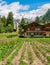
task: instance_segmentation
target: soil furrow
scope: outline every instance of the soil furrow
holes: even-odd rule
[[[24,43],[22,46],[22,47],[18,53],[18,55],[12,60],[12,64],[15,65],[19,65],[21,56],[22,54],[22,52],[24,48],[25,42]]]
[[[33,49],[32,50],[32,46],[30,44],[30,48],[34,58],[34,61],[32,65],[44,65],[37,57]]]

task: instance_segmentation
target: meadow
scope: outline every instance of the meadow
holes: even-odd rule
[[[11,38],[16,36],[17,37],[18,37],[18,33],[17,32],[13,32],[11,33],[0,33],[0,39]]]
[[[50,38],[19,38],[15,36],[14,38],[14,36],[10,38],[6,38],[6,41],[5,39],[3,40],[4,39],[0,40],[0,65],[50,65]]]

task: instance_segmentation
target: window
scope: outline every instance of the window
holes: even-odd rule
[[[28,32],[30,29],[31,28],[28,28]]]
[[[46,34],[46,36],[49,36],[49,34]]]
[[[35,28],[35,30],[40,31],[42,29],[38,28]]]

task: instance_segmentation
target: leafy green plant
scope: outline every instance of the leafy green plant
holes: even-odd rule
[[[50,56],[47,57],[48,61],[49,63],[50,61]]]
[[[34,60],[32,53],[33,52],[28,52],[29,60],[30,60],[30,64],[32,64]]]
[[[21,61],[19,65],[26,65],[28,64],[23,61]]]

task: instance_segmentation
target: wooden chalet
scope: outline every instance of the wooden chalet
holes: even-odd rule
[[[35,22],[31,23],[27,25],[24,26],[24,28],[20,33],[21,36],[28,37],[46,37],[50,36],[50,23],[44,24],[42,25]]]

